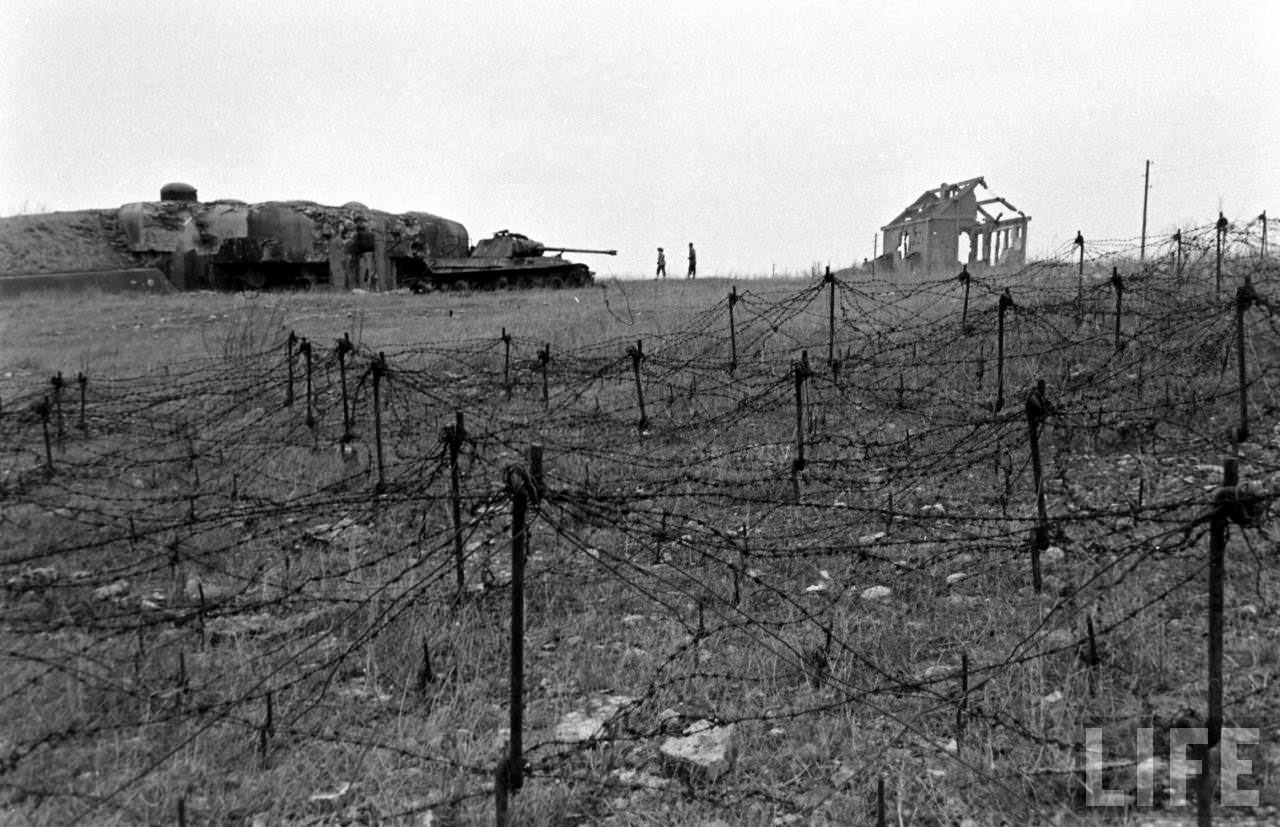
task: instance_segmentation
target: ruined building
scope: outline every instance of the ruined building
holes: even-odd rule
[[[884,253],[875,259],[875,271],[887,277],[893,274],[946,276],[957,274],[963,265],[973,273],[996,267],[1018,267],[1025,262],[1028,217],[1002,197],[979,198],[978,187],[987,188],[985,180],[979,177],[953,184],[944,184],[925,192],[888,224],[881,228]]]

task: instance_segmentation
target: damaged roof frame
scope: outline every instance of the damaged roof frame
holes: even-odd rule
[[[892,221],[881,228],[885,252],[876,259],[876,269],[889,272],[926,273],[949,273],[962,264],[972,270],[1004,266],[1019,266],[1025,262],[1028,216],[1003,197],[978,198],[978,187],[987,188],[984,177],[976,177],[953,184],[944,183],[923,193]],[[960,238],[967,236],[968,251],[964,262],[960,257]],[[992,214],[993,204],[1002,206],[1015,215],[1007,217],[1004,209]]]

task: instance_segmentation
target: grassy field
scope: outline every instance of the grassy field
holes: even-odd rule
[[[16,376],[71,374],[81,371],[126,376],[203,358],[220,358],[230,349],[255,349],[275,344],[290,331],[323,343],[347,333],[374,350],[499,336],[504,327],[514,336],[549,342],[559,351],[618,337],[640,337],[679,328],[691,316],[725,298],[731,283],[717,279],[625,282],[615,280],[582,290],[517,293],[433,294],[382,293],[246,294],[177,293],[149,296],[88,292],[32,293],[6,302],[0,313],[4,341],[0,369]],[[742,286],[765,297],[795,290],[802,282],[752,280]]]
[[[1276,331],[1260,309],[1247,316],[1250,438],[1235,446],[1226,434],[1238,425],[1232,300],[1157,270],[1131,284],[1118,347],[1105,272],[1078,286],[1050,270],[975,283],[965,331],[960,284],[739,283],[731,341],[727,281],[607,283],[584,291],[419,296],[396,294],[28,296],[3,307],[0,607],[4,725],[0,726],[0,815],[18,823],[383,824],[492,823],[494,773],[509,741],[511,466],[526,468],[531,444],[545,448],[546,480],[531,525],[525,608],[525,787],[510,800],[514,824],[874,824],[880,781],[891,824],[1128,824],[1195,813],[1157,788],[1151,807],[1088,807],[1082,770],[1086,727],[1103,732],[1109,789],[1134,790],[1134,734],[1148,726],[1163,757],[1173,728],[1205,722],[1206,525],[1193,523],[1210,505],[1224,454],[1239,457],[1242,478],[1266,484],[1278,473]],[[1227,723],[1259,728],[1259,744],[1243,746],[1258,806],[1220,809],[1222,816],[1272,819],[1280,802],[1275,575],[1268,536],[1253,526],[1230,531],[1226,589]],[[660,746],[698,720],[732,729],[736,756],[729,771],[708,777],[663,759]],[[1037,590],[1030,567],[1038,519],[1024,403],[1039,378],[1053,407],[1041,436],[1049,524]],[[613,697],[618,712],[590,742],[566,736],[565,716]],[[1009,290],[1004,365],[997,364],[998,296]],[[289,332],[312,342],[311,391],[303,358]],[[60,371],[69,385],[54,398],[49,378]]]

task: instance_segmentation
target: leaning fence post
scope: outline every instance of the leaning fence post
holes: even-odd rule
[[[1118,353],[1123,349],[1123,345],[1121,337],[1122,297],[1124,288],[1122,279],[1118,272],[1118,268],[1113,267],[1113,273],[1111,277],[1111,283],[1115,291],[1114,349]]]
[[[736,330],[734,315],[734,308],[739,299],[735,284],[733,285],[728,298],[729,327],[731,350],[731,358],[729,366],[729,372],[731,375],[735,372],[737,365]]]
[[[995,411],[1000,411],[1004,404],[1004,362],[1005,340],[1005,320],[1006,312],[1014,306],[1014,301],[1006,288],[999,299],[998,308],[997,355],[997,396],[995,404]]]
[[[1040,561],[1040,552],[1049,546],[1049,526],[1042,471],[1039,437],[1041,427],[1052,407],[1046,398],[1045,381],[1041,379],[1034,390],[1029,394],[1026,403],[1026,415],[1028,426],[1033,476],[1036,495],[1037,514],[1038,520],[1031,549],[1033,589],[1038,595],[1042,588]]]
[[[457,589],[456,600],[460,606],[465,596],[465,582],[464,551],[462,533],[461,506],[459,466],[459,453],[466,436],[463,411],[457,411],[454,426],[443,429],[442,440],[448,445],[450,463],[451,503],[451,515],[454,531],[456,584]]]
[[[381,380],[386,372],[386,363],[384,353],[380,352],[371,367],[372,379],[372,399],[374,418],[375,451],[378,477],[377,491],[382,492],[385,488],[384,456],[382,440],[382,431],[380,398],[380,388]]]
[[[41,421],[46,460],[46,471],[51,474],[54,468],[53,463],[51,437],[49,422],[51,405],[47,396],[35,405],[35,412]]]
[[[641,373],[641,364],[644,358],[642,347],[642,340],[638,339],[634,347],[628,347],[627,353],[632,362],[640,416],[638,423],[638,430],[643,435],[648,429],[648,422],[646,414]]]

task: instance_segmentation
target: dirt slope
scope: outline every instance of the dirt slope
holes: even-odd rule
[[[139,266],[137,260],[129,254],[126,239],[117,219],[116,210],[81,210],[0,218],[0,276],[94,270],[112,270]]]

